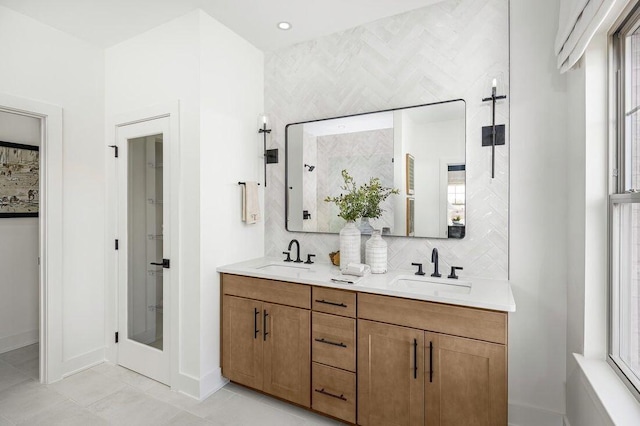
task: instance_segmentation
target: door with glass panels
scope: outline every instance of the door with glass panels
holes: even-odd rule
[[[170,372],[169,311],[170,254],[169,249],[169,186],[166,173],[169,157],[169,117],[117,127],[118,169],[118,355],[118,364],[169,385]]]

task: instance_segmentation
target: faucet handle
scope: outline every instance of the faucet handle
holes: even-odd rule
[[[450,275],[448,275],[448,278],[453,279],[458,279],[458,277],[456,274],[456,270],[463,270],[463,267],[452,266]]]
[[[413,263],[410,265],[416,266],[418,267],[418,271],[414,274],[417,275],[425,275],[425,272],[423,272],[423,264],[421,263]]]
[[[286,252],[282,252],[282,253],[287,255],[287,258],[283,261],[286,262],[292,262],[292,260],[290,256],[290,252],[284,251]]]
[[[303,263],[308,264],[313,264],[312,258],[316,256],[315,254],[308,254],[307,257],[307,261]]]

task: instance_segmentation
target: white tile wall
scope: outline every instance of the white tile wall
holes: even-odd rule
[[[481,148],[481,126],[490,124],[491,112],[489,105],[480,100],[490,94],[491,80],[498,75],[504,92],[508,95],[508,0],[450,0],[265,54],[265,109],[274,119],[268,147],[284,150],[285,126],[290,123],[461,98],[466,101],[467,125],[467,193],[468,209],[466,238],[461,240],[417,239],[386,237],[389,247],[389,268],[409,270],[411,262],[426,262],[432,247],[440,249],[441,270],[446,271],[450,265],[464,266],[462,275],[503,279],[508,277],[508,219],[509,143],[496,149],[496,179],[490,179],[491,148]],[[266,219],[265,253],[278,257],[291,238],[300,239],[304,253],[316,253],[318,261],[329,262],[328,253],[338,248],[338,235],[291,233],[285,230],[285,163],[268,165],[268,185],[266,189]],[[508,99],[498,104],[497,121],[508,125]]]

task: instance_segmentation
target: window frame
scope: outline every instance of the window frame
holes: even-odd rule
[[[634,7],[612,34],[611,39],[612,52],[611,71],[611,77],[613,81],[612,100],[611,105],[614,109],[612,116],[614,120],[613,129],[613,141],[610,151],[612,157],[610,175],[610,184],[608,224],[609,277],[608,290],[608,317],[607,361],[614,371],[629,389],[636,399],[640,401],[640,375],[633,372],[620,357],[620,326],[616,327],[615,323],[621,322],[621,315],[618,297],[621,290],[619,282],[620,269],[614,266],[620,261],[619,251],[620,245],[617,206],[631,204],[640,204],[640,192],[628,192],[625,187],[626,169],[626,153],[627,115],[626,100],[628,99],[627,80],[630,64],[626,62],[629,45],[625,40],[629,35],[640,28],[640,4]]]

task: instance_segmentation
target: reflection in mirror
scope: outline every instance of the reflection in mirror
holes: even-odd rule
[[[341,170],[347,170],[359,185],[374,177],[379,178],[383,186],[400,189],[400,195],[393,195],[381,204],[383,211],[382,217],[370,220],[370,225],[388,235],[439,238],[464,238],[465,231],[465,102],[461,100],[288,125],[286,130],[287,172],[287,230],[292,231],[338,233],[345,223],[338,215],[336,204],[323,202],[326,197],[339,195],[342,182]],[[366,224],[362,224],[360,229],[366,229]]]

